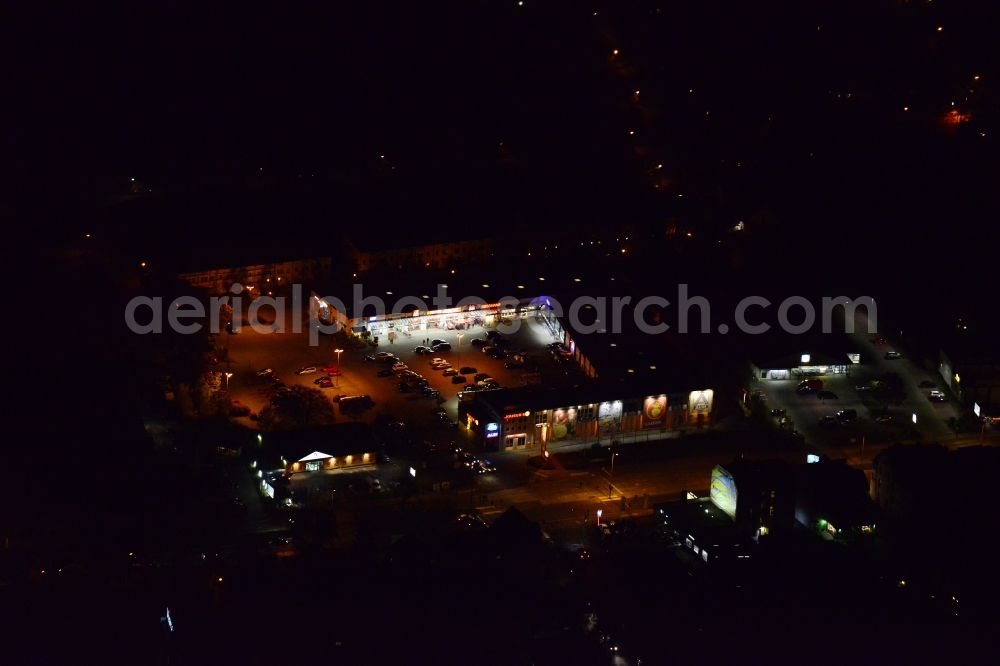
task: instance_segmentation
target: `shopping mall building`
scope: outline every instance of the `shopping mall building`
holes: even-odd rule
[[[621,383],[596,380],[585,385],[563,389],[539,390],[530,387],[477,392],[473,399],[459,402],[459,423],[471,431],[486,450],[545,449],[550,442],[572,441],[610,444],[613,440],[656,439],[666,432],[689,426],[708,426],[711,422],[714,391],[710,389],[678,391],[656,390]]]

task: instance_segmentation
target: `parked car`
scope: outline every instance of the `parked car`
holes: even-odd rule
[[[394,372],[389,368],[383,368],[378,371],[377,374],[378,377],[388,377],[393,376]]]
[[[250,408],[242,403],[238,400],[231,400],[230,402],[229,415],[235,417],[246,416],[250,416],[251,412]]]
[[[771,416],[778,418],[784,417],[787,413],[785,409],[772,409],[770,412]]]
[[[870,338],[870,343],[877,345],[882,345],[886,344],[886,339],[882,336],[877,336]]]
[[[473,339],[470,343],[472,347],[477,348],[481,348],[487,345],[488,341],[485,339],[478,338],[477,339]]]
[[[817,390],[814,388],[807,386],[800,386],[796,389],[796,393],[801,396],[804,395],[814,394]]]
[[[857,420],[858,417],[857,410],[853,409],[844,409],[846,410],[841,410],[836,413],[836,419],[842,423],[851,423]]]
[[[468,366],[462,366],[459,371],[459,373],[464,375],[467,374],[474,374],[479,371],[474,367]]]
[[[875,418],[875,420],[877,423],[885,425],[891,424],[895,422],[895,416],[888,414],[883,414]]]
[[[325,377],[320,377],[314,380],[314,385],[318,385],[321,383],[325,380],[329,380],[329,377],[323,376]]]
[[[894,351],[889,351],[884,354],[884,359],[889,360],[897,360],[902,358],[904,356],[900,352]]]
[[[333,386],[333,381],[328,377],[321,377],[318,381],[318,385],[322,388],[329,388]]]
[[[495,348],[487,354],[488,356],[495,359],[501,360],[509,358],[511,356],[507,352],[499,348]]]
[[[525,367],[523,362],[518,361],[508,361],[504,363],[504,368],[511,370],[518,369],[522,369]]]
[[[313,374],[317,372],[317,368],[313,366],[307,366],[303,367],[296,371],[296,374],[301,376],[302,375]]]
[[[429,398],[437,398],[441,395],[439,390],[431,388],[432,387],[426,386],[421,392],[424,397]]]
[[[412,392],[413,390],[408,382],[403,381],[398,383],[397,387],[399,392],[404,393]]]
[[[446,342],[442,342],[433,346],[432,349],[434,352],[438,353],[446,351],[450,351],[452,348],[450,344]]]
[[[330,376],[342,376],[342,372],[340,368],[336,366],[328,366],[323,368],[323,372]]]
[[[930,401],[935,402],[945,402],[946,398],[944,393],[938,390],[931,390],[928,397]]]
[[[838,395],[828,390],[821,390],[816,393],[818,399],[823,400],[834,400],[838,399]]]
[[[831,415],[827,415],[822,417],[819,421],[819,426],[829,428],[834,428],[838,426],[841,422],[835,416]]]
[[[811,388],[815,390],[821,390],[824,388],[824,384],[822,380],[815,378],[805,379],[799,383],[799,388],[806,387]]]
[[[474,375],[474,379],[476,382],[480,382],[487,379],[489,379],[492,377],[487,373],[478,373]]]
[[[420,345],[422,346],[417,346],[414,350],[415,353],[419,355],[426,355],[432,353],[432,349],[428,346]]]
[[[441,361],[437,362],[431,364],[432,369],[437,370],[441,370],[452,367],[448,361]]]
[[[360,410],[369,408],[374,405],[374,402],[369,395],[365,394],[366,395],[350,396],[345,396],[339,397],[338,403],[339,402],[341,411],[355,409]]]
[[[443,370],[442,375],[446,377],[453,376],[457,375],[459,373],[454,368],[448,367]]]
[[[448,343],[444,340],[440,339],[432,339],[431,344],[431,348],[441,344],[446,344]]]
[[[273,370],[270,368],[264,368],[259,370],[255,373],[257,377],[264,377],[272,374]]]
[[[465,384],[468,380],[464,376],[460,375],[456,375],[451,378],[452,384]]]
[[[401,362],[397,362],[391,367],[392,371],[398,373],[406,370],[409,368],[406,364]]]
[[[477,473],[482,474],[492,473],[496,471],[496,467],[488,460],[479,460],[474,468]]]

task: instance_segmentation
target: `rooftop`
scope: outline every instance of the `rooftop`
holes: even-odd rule
[[[673,392],[688,392],[692,387],[684,386],[670,386],[650,381],[636,381],[626,384],[598,379],[581,385],[567,388],[523,387],[478,392],[474,394],[474,403],[484,404],[500,414],[516,411],[536,411],[572,405],[593,404],[611,400],[639,399],[647,396]]]
[[[699,498],[668,503],[656,506],[656,511],[663,517],[667,518],[672,528],[679,532],[694,537],[695,541],[704,546],[731,545],[742,540],[737,535],[734,522],[727,514],[717,507],[707,498]]]
[[[370,426],[366,423],[354,422],[345,422],[323,427],[311,428],[302,430],[266,432],[262,434],[262,442],[266,450],[272,454],[285,457],[289,461],[300,460],[316,452],[332,456],[340,456],[365,452],[374,452],[378,448]]]

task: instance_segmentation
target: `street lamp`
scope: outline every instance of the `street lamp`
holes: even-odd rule
[[[611,457],[611,476],[613,477],[614,468],[614,464],[615,458],[619,456],[620,455],[616,452],[612,452]]]
[[[464,338],[464,333],[457,333],[457,361],[459,366],[461,367],[461,343],[463,336]]]
[[[226,379],[226,390],[228,393],[229,387],[229,381],[233,374],[232,372],[225,372],[224,375]]]
[[[337,368],[339,372],[341,369],[341,353],[345,350],[338,348],[333,350],[337,355]],[[340,376],[338,373],[337,382],[337,386],[339,387]]]

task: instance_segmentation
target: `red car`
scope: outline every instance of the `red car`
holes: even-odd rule
[[[323,372],[330,376],[341,376],[342,372],[339,367],[333,366],[330,366],[323,368]]]
[[[316,381],[320,388],[329,388],[333,386],[332,380],[328,377],[323,377]]]

